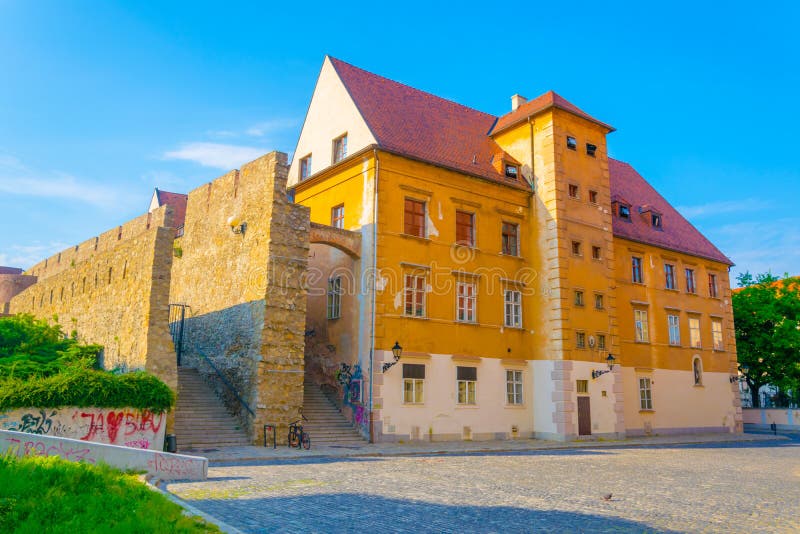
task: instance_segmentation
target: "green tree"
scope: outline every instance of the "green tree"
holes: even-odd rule
[[[753,397],[753,407],[760,407],[758,391],[764,385],[771,384],[785,394],[790,390],[796,398],[800,386],[800,278],[787,278],[780,280],[770,274],[759,274],[754,277],[748,271],[737,278],[741,289],[733,292],[732,301],[734,314],[738,361]]]

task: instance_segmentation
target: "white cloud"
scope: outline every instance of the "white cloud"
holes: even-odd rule
[[[258,137],[262,137],[269,133],[284,130],[295,127],[298,123],[297,119],[291,118],[285,118],[281,119],[275,119],[261,122],[253,125],[244,132],[248,135]]]
[[[30,245],[12,245],[6,248],[4,252],[0,253],[0,265],[5,266],[27,269],[46,258],[66,249],[69,245],[61,242],[52,242],[45,244],[39,242],[35,242]]]
[[[267,149],[252,147],[206,142],[183,143],[178,150],[166,152],[163,157],[167,159],[193,161],[203,166],[216,168],[224,170],[232,170],[267,153]]]
[[[690,218],[698,218],[711,215],[716,215],[728,213],[747,212],[751,212],[769,208],[770,204],[763,200],[751,198],[750,199],[721,201],[691,206],[680,206],[675,208],[685,217]]]
[[[14,157],[0,155],[0,193],[11,195],[53,198],[77,201],[104,207],[118,206],[121,201],[130,196],[120,189],[77,178],[69,174],[57,171],[42,171],[31,169]]]

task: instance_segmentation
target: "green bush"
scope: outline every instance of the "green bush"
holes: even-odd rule
[[[198,518],[184,516],[181,508],[161,494],[149,489],[133,475],[102,465],[97,466],[68,462],[56,457],[44,457],[17,458],[0,455],[0,532],[28,532],[32,533],[51,532],[75,533],[82,532],[172,532],[181,533],[220,532],[217,528]]]
[[[99,370],[98,355],[102,347],[95,345],[82,345],[75,339],[66,337],[58,324],[52,325],[28,315],[18,315],[0,319],[0,410],[27,407],[60,407],[67,406],[113,408],[129,407],[150,410],[156,412],[167,411],[174,405],[175,396],[168,386],[154,376],[142,371],[120,374]]]

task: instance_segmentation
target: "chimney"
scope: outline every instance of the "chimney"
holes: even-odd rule
[[[516,94],[511,97],[512,109],[512,111],[515,111],[518,107],[527,102],[528,99],[518,94]]]

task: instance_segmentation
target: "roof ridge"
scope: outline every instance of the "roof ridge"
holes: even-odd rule
[[[347,66],[347,67],[361,71],[367,74],[407,88],[411,90],[434,98],[441,101],[447,102],[470,111],[482,114],[488,117],[492,117],[496,120],[499,116],[476,109],[451,99],[445,98],[424,90],[414,87],[410,85],[367,70],[329,55],[328,56],[337,72],[338,74],[339,72],[335,63],[339,63]]]

